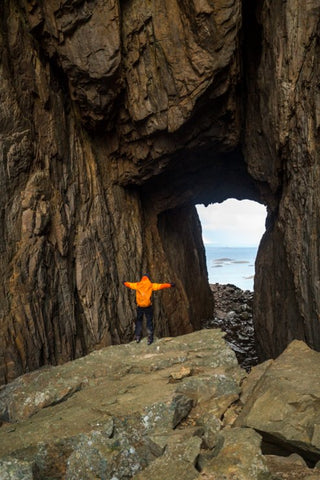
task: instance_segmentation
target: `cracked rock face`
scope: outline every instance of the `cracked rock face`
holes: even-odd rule
[[[265,203],[270,214],[258,257],[255,287],[255,323],[261,356],[275,356],[296,336],[319,350],[320,340],[317,324],[319,312],[318,206],[318,152],[319,108],[318,1],[310,0],[305,8],[297,2],[234,0],[153,1],[77,0],[66,1],[4,0],[0,28],[0,164],[1,260],[0,383],[10,381],[21,373],[48,364],[59,364],[110,344],[126,342],[132,339],[135,312],[134,299],[122,285],[123,280],[136,281],[147,270],[155,282],[176,282],[176,290],[159,294],[154,300],[156,334],[160,336],[187,333],[199,328],[203,320],[212,316],[212,296],[209,289],[199,221],[194,207],[196,203],[220,202],[230,197],[253,199]]]
[[[320,349],[320,334],[317,326],[319,317],[319,257],[318,253],[319,223],[318,213],[319,209],[319,150],[318,146],[320,101],[318,80],[319,72],[319,27],[318,22],[320,7],[317,1],[308,2],[306,8],[297,1],[283,2],[262,2],[256,16],[260,27],[260,51],[256,58],[258,66],[249,82],[249,95],[260,100],[248,102],[246,149],[249,161],[249,171],[257,178],[265,178],[278,198],[278,205],[273,210],[270,227],[261,245],[257,265],[256,292],[256,324],[259,343],[265,354],[273,356],[282,350],[285,344],[295,338],[306,340],[312,348]],[[253,157],[261,157],[261,162],[254,162]]]

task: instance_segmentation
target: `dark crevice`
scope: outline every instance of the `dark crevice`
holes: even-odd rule
[[[304,459],[307,464],[309,468],[314,468],[315,464],[320,460],[320,455],[315,452],[314,453],[309,450],[305,450],[301,447],[297,445],[290,444],[286,441],[265,432],[257,430],[257,431],[263,438],[261,446],[262,454],[265,455],[273,455],[286,457],[294,453],[298,454],[300,456]]]
[[[85,337],[84,324],[84,313],[82,305],[77,289],[75,289],[74,292],[74,318],[76,318],[77,319],[76,324],[76,337],[81,345],[81,354],[83,355],[87,353],[87,349]]]
[[[259,23],[258,18],[259,10],[261,2],[254,0],[243,0],[242,5],[242,50],[243,54],[242,56],[243,82],[244,93],[243,98],[246,99],[249,92],[250,92],[252,83],[255,81],[262,54],[262,27]]]

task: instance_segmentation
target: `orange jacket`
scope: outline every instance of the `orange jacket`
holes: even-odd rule
[[[147,307],[151,305],[151,300],[152,292],[155,291],[172,287],[171,283],[165,283],[161,284],[157,283],[152,283],[146,275],[141,278],[140,282],[124,282],[125,286],[134,290],[136,290],[136,301],[138,306],[143,307]]]

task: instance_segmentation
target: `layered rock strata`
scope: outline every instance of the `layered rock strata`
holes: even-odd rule
[[[319,153],[320,101],[318,80],[320,71],[319,54],[319,21],[320,7],[318,1],[311,1],[304,5],[297,1],[280,2],[276,0],[269,2],[260,2],[257,11],[258,26],[247,41],[256,39],[256,48],[251,48],[248,60],[251,66],[248,72],[248,97],[246,117],[245,155],[248,160],[249,172],[260,181],[264,178],[273,191],[273,199],[269,199],[269,225],[260,247],[257,263],[255,309],[256,330],[261,351],[267,356],[274,356],[282,350],[284,345],[294,338],[300,338],[316,349],[320,348],[319,313],[320,300],[319,289],[319,193]]]
[[[237,1],[222,12],[209,5],[179,6],[177,1],[169,15],[168,6],[162,3],[127,2],[120,7],[118,2],[97,1],[85,2],[27,2],[11,0],[4,2],[1,32],[2,56],[1,60],[2,210],[2,267],[1,376],[2,382],[13,378],[23,371],[49,363],[60,363],[101,346],[131,340],[134,320],[134,300],[122,286],[122,280],[137,280],[146,269],[154,281],[175,281],[177,288],[155,302],[156,333],[161,335],[192,331],[212,312],[212,298],[207,284],[205,260],[200,233],[200,225],[193,204],[195,174],[203,177],[196,190],[201,193],[210,165],[204,153],[197,166],[193,161],[199,137],[203,137],[201,150],[210,149],[221,169],[226,149],[231,150],[237,142],[239,131],[236,112],[231,103],[238,74],[237,35],[240,25],[240,5]],[[203,115],[196,132],[188,123],[196,107]],[[210,91],[211,102],[201,100],[205,91]]]
[[[320,349],[319,333],[318,182],[319,89],[318,84],[318,1],[310,0],[305,8],[295,0],[263,2],[195,0],[191,2],[168,1],[66,0],[61,1],[5,0],[1,6],[0,35],[1,249],[0,383],[6,382],[25,371],[44,365],[61,363],[107,345],[131,340],[135,301],[122,286],[122,280],[136,280],[146,269],[155,281],[174,281],[178,287],[155,300],[156,334],[174,335],[200,328],[201,321],[212,314],[212,298],[208,284],[199,222],[193,205],[221,201],[229,197],[247,198],[266,203],[269,211],[267,230],[260,249],[255,286],[255,323],[261,356],[276,356],[295,336]]]

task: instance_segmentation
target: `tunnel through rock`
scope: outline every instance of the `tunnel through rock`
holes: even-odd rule
[[[186,156],[183,152],[180,157],[184,159],[179,170],[175,161],[174,165],[175,170],[168,172],[153,179],[143,187],[145,203],[152,205],[152,209],[161,210],[157,215],[157,227],[160,244],[164,253],[164,262],[168,262],[168,268],[174,272],[175,276],[181,284],[184,293],[177,310],[171,305],[165,305],[170,300],[163,296],[162,301],[164,305],[171,313],[162,315],[163,319],[167,315],[170,320],[170,334],[178,334],[185,330],[185,322],[182,318],[189,318],[193,329],[207,327],[214,316],[213,294],[211,288],[208,288],[208,277],[205,250],[203,243],[201,224],[194,203],[200,199],[207,202],[222,201],[230,196],[236,196],[240,199],[261,199],[258,186],[249,175],[243,158],[240,153],[217,156],[207,151],[201,154],[197,152],[189,156],[189,168],[185,161]],[[248,360],[246,366],[256,363],[256,355],[254,351],[254,340],[252,322],[249,326],[250,331]],[[242,350],[242,363],[246,361],[244,355],[246,350]],[[233,347],[240,343],[235,340]],[[162,211],[162,207],[169,208]],[[161,316],[160,312],[156,314]]]
[[[266,210],[262,205],[251,201],[238,201],[233,198],[220,204],[216,204],[205,207],[198,204],[197,209],[201,222],[206,255],[209,281],[214,299],[214,314],[211,319],[207,319],[202,323],[203,328],[221,328],[225,333],[225,339],[235,352],[239,363],[243,368],[250,370],[258,361],[256,347],[256,340],[253,319],[253,293],[255,262],[258,246],[265,229],[265,222]]]
[[[221,203],[210,204],[206,208],[203,204],[196,206],[202,227],[202,234],[207,260],[209,283],[232,284],[243,290],[253,291],[254,275],[254,266],[259,244],[265,231],[266,210],[265,206],[250,200],[243,200],[229,199]]]
[[[213,314],[208,302],[207,269],[199,219],[194,205],[200,202],[209,203],[223,200],[231,196],[241,199],[249,198],[257,200],[261,198],[257,183],[248,174],[245,162],[240,152],[227,155],[223,154],[219,155],[207,150],[202,152],[180,152],[180,159],[173,159],[164,173],[154,177],[142,186],[144,211],[149,224],[152,225],[152,216],[156,215],[159,241],[163,249],[165,260],[182,283],[185,293],[185,299],[193,328],[199,328],[203,319]],[[184,309],[180,307],[181,316]],[[180,331],[175,328],[174,333]]]
[[[160,335],[176,335],[196,329],[212,309],[198,222],[194,205],[221,202],[230,197],[255,200],[268,206],[267,229],[261,243],[257,261],[255,306],[259,349],[263,357],[277,356],[294,337],[304,340],[311,346],[320,350],[319,181],[319,2],[309,1],[307,10],[301,2],[262,1],[196,2],[130,0],[121,2],[84,2],[28,2],[5,0],[0,25],[1,61],[0,65],[1,215],[1,278],[0,384],[45,364],[59,364],[110,344],[130,341],[135,313],[134,300],[122,288],[122,280],[135,280],[147,268],[155,281],[172,280],[178,285],[175,291],[155,298],[156,332]]]

